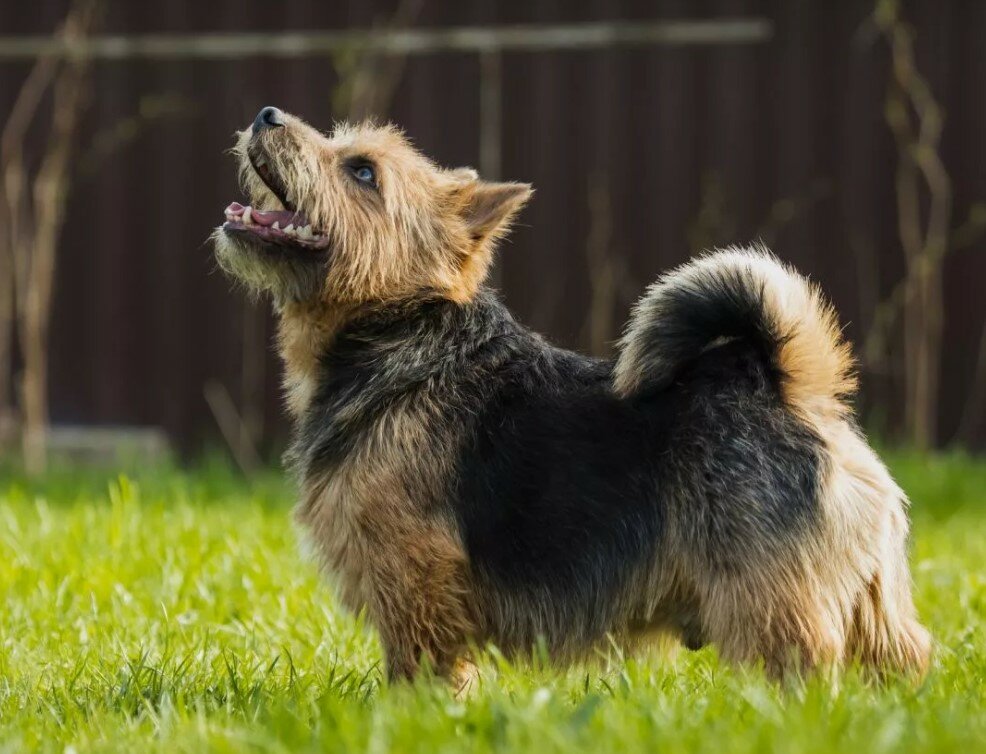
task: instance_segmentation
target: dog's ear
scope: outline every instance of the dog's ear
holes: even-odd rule
[[[503,183],[482,181],[474,178],[470,181],[464,173],[465,169],[458,169],[454,174],[464,179],[457,189],[459,209],[459,213],[472,240],[478,244],[498,239],[508,232],[512,220],[528,201],[533,193],[533,189],[529,184],[510,182]]]

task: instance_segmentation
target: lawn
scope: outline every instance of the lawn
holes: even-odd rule
[[[712,650],[623,657],[614,649],[585,666],[560,671],[534,663],[511,666],[493,654],[483,659],[484,687],[467,702],[457,702],[434,680],[390,688],[382,681],[379,643],[360,620],[339,611],[311,565],[299,556],[289,516],[291,488],[274,474],[246,483],[217,463],[194,472],[147,470],[125,478],[59,471],[30,484],[13,473],[0,473],[0,685],[0,751],[213,751],[590,752],[883,752],[986,751],[986,462],[953,455],[929,459],[894,454],[892,468],[913,499],[913,564],[919,610],[938,642],[933,670],[918,688],[901,681],[876,687],[850,671],[836,687],[818,680],[782,691],[756,671],[725,668]]]

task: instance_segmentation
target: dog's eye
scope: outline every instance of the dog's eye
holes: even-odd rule
[[[358,163],[350,166],[350,170],[355,178],[362,183],[372,186],[376,186],[376,177],[374,169],[371,165]]]

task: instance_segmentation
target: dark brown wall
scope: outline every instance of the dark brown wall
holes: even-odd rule
[[[522,320],[567,346],[583,346],[591,279],[586,260],[590,185],[606,184],[612,208],[611,255],[626,265],[627,277],[614,308],[614,329],[622,323],[632,300],[661,270],[688,257],[704,198],[719,193],[715,240],[745,242],[762,233],[778,253],[818,279],[834,300],[855,339],[868,329],[875,301],[885,296],[902,274],[893,195],[894,145],[883,120],[882,103],[888,72],[885,52],[861,25],[872,3],[793,0],[489,2],[432,2],[418,22],[424,26],[757,14],[775,21],[775,40],[762,45],[506,55],[503,70],[503,176],[532,182],[539,191],[500,257],[501,287]],[[61,422],[161,424],[188,449],[217,434],[203,395],[203,383],[218,378],[239,398],[245,299],[215,272],[206,238],[228,202],[239,197],[231,161],[222,151],[262,105],[274,104],[328,127],[333,74],[329,60],[100,64],[62,246],[51,343],[53,414]],[[985,92],[986,88],[986,2],[909,2],[908,15],[916,24],[922,65],[947,111],[944,154],[955,182],[957,225],[973,201],[986,200]],[[478,61],[465,53],[410,59],[390,113],[425,151],[446,165],[478,164]],[[108,32],[150,32],[365,27],[389,4],[362,2],[172,2],[148,4],[118,0],[110,4]],[[943,441],[951,437],[969,403],[978,346],[986,317],[986,240],[953,255],[947,262],[947,305],[941,419]],[[184,114],[152,122],[104,153],[92,152],[92,139],[121,131],[143,102],[163,96],[183,102]],[[53,29],[65,3],[5,3],[2,34],[37,33]],[[865,373],[866,405],[872,417],[899,417],[899,375]],[[266,411],[272,432],[282,432],[277,403],[278,365],[270,352],[266,372]],[[0,64],[0,113],[6,112],[27,65]],[[249,338],[270,339],[270,321],[257,316]],[[789,199],[795,216],[776,227],[769,221]],[[986,441],[986,421],[980,421],[976,437]]]

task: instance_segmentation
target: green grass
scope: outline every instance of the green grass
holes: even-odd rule
[[[933,670],[919,688],[900,681],[876,687],[850,671],[836,688],[817,680],[798,688],[779,690],[755,670],[734,670],[721,665],[712,650],[624,659],[615,651],[589,665],[565,670],[509,664],[494,655],[483,659],[484,686],[472,700],[456,703],[439,683],[424,680],[411,687],[388,687],[381,680],[379,643],[360,621],[339,611],[311,565],[300,559],[289,515],[290,489],[274,474],[246,485],[218,464],[193,473],[157,469],[112,481],[96,473],[55,472],[33,484],[8,471],[0,478],[0,752],[175,751],[561,752],[584,751],[891,752],[983,751],[986,742],[986,463],[955,455],[932,459],[895,455],[892,466],[914,501],[913,563],[919,609],[939,643]]]

